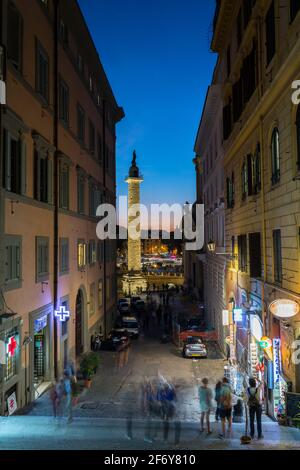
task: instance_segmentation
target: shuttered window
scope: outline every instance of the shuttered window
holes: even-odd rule
[[[41,44],[37,40],[36,45],[36,91],[41,95],[43,99],[47,102],[49,101],[49,61],[48,56]]]
[[[97,137],[97,149],[98,160],[102,165],[103,159],[103,149],[102,138],[100,134],[98,132]]]
[[[89,312],[90,316],[94,315],[95,311],[95,283],[93,283],[90,285],[89,308]]]
[[[93,155],[95,152],[95,127],[91,121],[89,121],[89,150]]]
[[[249,234],[249,250],[250,272],[250,277],[256,278],[260,278],[262,274],[261,255],[261,237],[260,233],[251,233],[253,234]]]
[[[240,235],[242,236],[238,236],[238,254],[239,266],[239,270],[242,272],[246,272],[247,270],[247,236],[245,235]]]
[[[96,263],[97,257],[96,247],[96,243],[95,240],[90,240],[89,243],[89,264],[93,264]]]
[[[253,158],[253,194],[258,194],[261,189],[261,160],[260,145],[258,142],[256,149],[255,154]]]
[[[65,238],[61,238],[60,241],[60,273],[63,274],[64,274],[69,272],[69,239]]]
[[[5,289],[15,289],[21,287],[21,258],[22,238],[19,236],[15,236],[7,235],[5,238]]]
[[[275,5],[274,0],[273,0],[267,13],[265,22],[266,34],[266,62],[267,66],[269,65],[275,54],[276,50],[276,37],[275,14]]]
[[[59,89],[59,117],[62,122],[66,125],[70,124],[69,123],[69,89],[65,82],[61,79],[60,78]]]
[[[20,14],[13,3],[9,1],[7,9],[7,57],[15,68],[20,72],[22,68],[22,55],[23,33],[23,22],[22,18]]]
[[[232,119],[231,102],[229,102],[223,109],[223,136],[224,140],[227,140],[229,137],[231,133],[232,129]]]
[[[42,153],[41,151],[35,150],[34,153],[34,195],[35,199],[41,202],[51,204],[52,202],[52,161],[46,153]]]
[[[279,182],[280,180],[280,146],[279,133],[278,128],[274,128],[271,139],[271,154],[272,176],[272,183],[273,185]]]
[[[7,130],[3,128],[3,177],[2,182],[3,186],[6,190],[17,194],[21,194],[25,195],[26,191],[26,145],[24,141],[16,138]]]
[[[49,237],[36,237],[36,282],[40,282],[45,281],[49,278]]]
[[[78,104],[77,107],[77,135],[80,142],[83,143],[85,142],[85,113],[82,107]]]
[[[290,14],[291,22],[293,22],[297,15],[300,9],[300,0],[290,0]]]
[[[59,182],[60,186],[59,189],[59,198],[60,208],[67,210],[69,209],[69,167],[68,165],[61,162],[60,161],[59,178]]]
[[[274,230],[273,233],[273,248],[274,270],[274,282],[279,283],[283,282],[282,281],[282,256],[281,235],[281,230]]]
[[[77,174],[77,205],[78,213],[80,214],[84,214],[85,212],[85,178],[81,171],[79,170]]]
[[[297,109],[296,120],[296,127],[297,145],[297,167],[299,172],[300,170],[300,104]]]
[[[104,241],[102,240],[98,240],[97,249],[97,260],[100,264],[103,263],[104,259]]]

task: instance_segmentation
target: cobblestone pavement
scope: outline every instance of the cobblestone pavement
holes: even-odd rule
[[[172,343],[162,344],[160,339],[161,335],[161,328],[150,326],[150,330],[146,334],[142,334],[139,339],[133,342],[128,363],[123,369],[118,370],[116,362],[116,355],[112,352],[100,352],[101,364],[93,380],[91,390],[85,390],[74,410],[74,416],[80,417],[117,418],[125,418],[129,409],[138,417],[142,417],[140,402],[140,385],[145,377],[153,377],[160,373],[176,386],[178,401],[178,416],[180,420],[194,422],[199,421],[199,408],[197,390],[197,385],[203,377],[207,377],[212,387],[223,375],[224,362],[215,343],[208,344],[208,359],[194,360],[182,358],[181,351]],[[50,416],[52,412],[48,393],[46,393],[34,403],[29,412],[30,416]],[[183,309],[178,299],[176,304],[170,306],[179,309]]]
[[[218,428],[214,427],[213,434],[208,437],[199,434],[198,423],[181,423],[180,443],[175,446],[173,424],[171,426],[167,443],[163,442],[162,429],[159,424],[155,442],[149,443],[144,441],[145,429],[145,421],[136,419],[133,423],[133,440],[126,439],[126,420],[119,419],[75,418],[71,424],[67,424],[65,420],[55,422],[52,417],[34,416],[15,416],[8,418],[0,418],[0,450],[6,450],[17,449],[36,450],[40,449],[57,450],[63,449],[68,450],[144,450],[152,451],[159,450],[236,450],[290,450],[295,449],[300,451],[300,430],[282,427],[271,421],[264,423],[264,431],[265,439],[261,441],[253,441],[249,446],[241,446],[240,437],[244,431],[244,424],[235,424],[233,428],[233,435],[231,439],[219,440],[217,436]]]
[[[240,436],[244,434],[244,424],[235,424],[233,436],[230,440],[218,440],[219,424],[215,422],[212,414],[213,430],[212,436],[208,437],[199,434],[199,407],[197,393],[197,385],[203,377],[207,377],[212,388],[223,375],[224,362],[215,343],[208,343],[208,359],[198,360],[183,359],[180,352],[173,343],[162,344],[160,340],[161,331],[157,326],[150,328],[146,335],[142,334],[138,340],[133,342],[128,364],[118,371],[115,354],[111,352],[100,352],[101,364],[94,379],[90,390],[85,389],[78,404],[74,408],[74,422],[67,425],[64,419],[54,423],[48,392],[39,398],[24,414],[0,420],[0,449],[123,449],[182,449],[186,450],[207,449],[263,449],[300,448],[300,430],[280,427],[264,415],[263,419],[264,441],[255,441],[249,446],[240,446]],[[157,421],[158,439],[152,444],[144,442],[145,422],[140,404],[140,385],[144,378],[155,376],[159,373],[174,383],[177,390],[177,422],[182,424],[180,445],[174,446],[174,431],[171,426],[168,443],[162,441],[162,425]],[[133,416],[133,440],[129,441],[125,438],[128,416]],[[177,299],[173,307],[179,311],[188,308]]]

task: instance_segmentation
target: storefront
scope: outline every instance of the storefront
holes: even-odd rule
[[[52,343],[53,333],[53,306],[51,304],[30,313],[30,335],[31,339],[30,346],[30,377],[29,379],[31,395],[31,400],[35,399],[46,389],[53,377],[53,357],[52,353],[53,347]]]
[[[1,315],[0,330],[0,392],[0,402],[1,406],[0,410],[0,414],[5,415],[13,414],[18,408],[22,406],[22,374],[20,374],[21,364],[21,322],[19,317],[10,315]]]

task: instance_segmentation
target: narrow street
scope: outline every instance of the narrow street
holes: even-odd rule
[[[218,439],[220,424],[216,422],[212,413],[213,433],[210,437],[199,434],[199,408],[197,386],[203,377],[207,377],[212,388],[223,375],[224,361],[214,343],[208,343],[208,359],[198,360],[183,359],[177,347],[171,343],[162,344],[160,340],[160,329],[150,328],[149,332],[133,342],[128,363],[119,371],[117,367],[115,352],[100,352],[101,364],[93,381],[91,389],[84,391],[79,402],[74,408],[74,421],[68,425],[65,418],[54,420],[48,392],[36,401],[26,415],[19,415],[0,419],[0,449],[126,449],[184,449],[188,450],[205,449],[234,449],[245,448],[240,443],[240,438],[244,433],[245,423],[234,424],[232,439],[222,441]],[[146,422],[141,405],[141,384],[145,377],[149,378],[157,376],[161,374],[175,385],[177,394],[177,414],[175,422],[180,424],[180,444],[174,445],[174,423],[170,424],[169,438],[167,443],[163,442],[162,423],[158,420],[154,420],[157,428],[157,436],[153,444],[144,441]],[[255,441],[251,444],[250,449],[283,449],[300,448],[300,430],[281,427],[264,416],[263,422],[265,441]],[[126,432],[129,416],[132,420],[133,440],[126,439]],[[177,300],[174,308],[181,308]]]

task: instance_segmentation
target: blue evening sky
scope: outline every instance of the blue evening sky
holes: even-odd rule
[[[193,202],[195,198],[195,171],[192,163],[194,142],[208,86],[210,82],[216,58],[209,49],[215,0],[79,0],[80,5],[119,105],[123,106],[126,116],[117,128],[117,195],[126,195],[126,185],[124,179],[130,165],[133,149],[137,151],[137,161],[144,178],[141,190],[141,203],[177,203]]]

